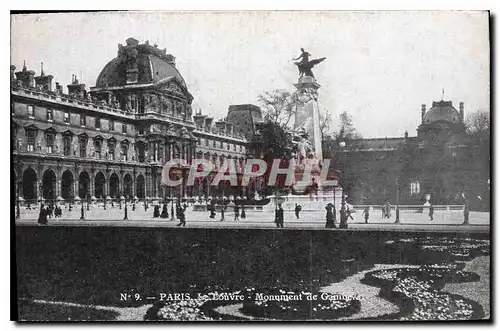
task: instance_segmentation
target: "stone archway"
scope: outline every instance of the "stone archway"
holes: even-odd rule
[[[44,173],[42,179],[42,197],[47,200],[54,200],[56,197],[56,177],[55,173],[51,169],[47,169]]]
[[[79,176],[78,182],[79,184],[78,194],[81,199],[87,198],[90,193],[90,177],[86,171],[82,171]]]
[[[124,196],[129,198],[133,198],[132,194],[133,190],[133,184],[132,177],[129,175],[131,174],[125,174],[124,178],[123,179],[123,194]]]
[[[119,197],[120,192],[119,191],[119,178],[117,174],[115,173],[114,173],[110,176],[109,183],[109,196],[113,198]]]
[[[98,172],[95,176],[94,183],[94,196],[97,198],[105,198],[105,188],[106,180],[104,175],[102,172]]]
[[[23,173],[22,179],[23,197],[26,200],[36,200],[37,198],[37,189],[36,185],[37,181],[37,175],[35,171],[31,168],[27,168]]]
[[[61,186],[61,197],[66,200],[74,197],[74,177],[71,171],[69,170],[65,170],[62,175]]]
[[[145,180],[143,175],[141,174],[137,176],[136,181],[136,196],[140,199],[144,199],[145,197]]]

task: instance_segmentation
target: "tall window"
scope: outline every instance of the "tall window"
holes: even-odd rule
[[[53,109],[49,109],[51,108],[47,109],[47,120],[52,121],[53,121]]]
[[[65,156],[70,156],[71,154],[71,139],[72,137],[68,135],[67,135],[63,137],[63,152]]]
[[[84,115],[80,115],[80,125],[82,126],[86,126],[86,116]]]
[[[227,146],[227,150],[230,150],[231,146],[231,145],[232,144],[228,143],[225,145]]]
[[[221,140],[220,142],[220,146],[219,146],[222,150],[224,148],[224,144]]]
[[[30,131],[27,131],[27,151],[29,152],[33,152],[34,150],[35,143],[36,137],[36,131],[32,130],[28,130]]]
[[[416,195],[420,194],[420,183],[417,181],[415,181],[410,183],[410,194],[412,195]]]
[[[102,158],[101,157],[102,140],[98,139],[94,141],[95,153],[95,157],[98,159]]]
[[[125,133],[123,134],[127,133],[127,125],[128,124],[124,123],[122,125],[122,133]]]
[[[70,123],[70,116],[68,112],[65,112],[64,115],[64,123]]]
[[[53,153],[54,138],[54,134],[52,132],[48,132],[47,134],[46,132],[46,139],[47,153],[49,154]]]
[[[27,108],[27,113],[29,117],[34,117],[34,107],[32,105],[28,105]]]
[[[109,160],[114,160],[115,156],[115,142],[113,141],[108,141],[108,156]]]
[[[216,142],[217,141],[213,140],[213,147],[216,148]]]
[[[144,135],[144,128],[143,126],[139,126],[138,129],[138,134],[140,135]]]
[[[122,144],[121,147],[121,160],[123,161],[127,161],[127,157],[128,147],[126,144]]]
[[[95,127],[96,129],[100,129],[101,127],[101,119],[98,117],[96,117],[95,122]]]
[[[109,131],[114,131],[114,120],[110,119],[109,122]]]
[[[79,141],[80,153],[80,157],[86,157],[87,155],[86,150],[87,152],[87,144],[88,140],[87,137],[83,136],[81,136]]]
[[[137,144],[138,157],[138,161],[141,162],[145,162],[145,146],[142,144]]]

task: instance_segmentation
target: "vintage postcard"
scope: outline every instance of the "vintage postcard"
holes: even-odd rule
[[[11,184],[17,288],[12,290],[16,304],[11,319],[21,321],[254,321],[491,321],[490,148],[490,13],[486,11],[152,11],[97,12],[11,13],[10,76]]]

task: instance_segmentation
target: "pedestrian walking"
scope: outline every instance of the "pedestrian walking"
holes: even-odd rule
[[[282,208],[281,204],[280,204],[276,207],[275,214],[275,222],[278,228],[283,228],[284,222],[284,211]]]
[[[365,208],[362,214],[363,215],[364,215],[365,220],[365,224],[369,224],[368,223],[369,218],[370,206],[369,206],[365,207]]]
[[[220,221],[224,221],[225,219],[225,205],[221,205],[221,217]]]
[[[163,204],[162,211],[160,217],[164,219],[168,218],[169,216],[168,211],[167,204]]]
[[[346,211],[347,218],[351,218],[353,221],[354,219],[352,216],[352,212],[353,212],[348,205]]]
[[[185,227],[186,225],[185,213],[183,212],[186,210],[179,205],[178,204],[177,211],[177,218],[178,218],[180,222],[177,226],[181,226],[181,225]]]
[[[433,221],[434,207],[434,205],[432,204],[430,204],[429,209],[429,216],[431,221]]]
[[[47,223],[47,211],[43,204],[42,204],[40,208],[39,216],[38,219],[38,223],[42,225],[46,225]]]
[[[299,215],[302,208],[301,205],[300,205],[296,203],[295,206],[295,215],[297,219],[300,219],[300,216]]]
[[[464,210],[464,224],[469,224],[469,210],[468,205],[465,205]]]
[[[242,219],[246,219],[246,214],[245,209],[243,204],[241,207],[241,217]]]
[[[240,206],[236,205],[234,207],[234,221],[239,221],[239,207]]]

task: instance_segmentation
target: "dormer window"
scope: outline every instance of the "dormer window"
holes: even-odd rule
[[[47,120],[49,121],[53,121],[53,109],[49,109],[51,108],[47,109]]]
[[[32,105],[28,105],[27,107],[27,111],[28,117],[34,117],[34,107]]]

